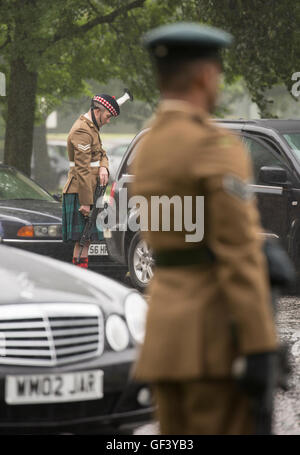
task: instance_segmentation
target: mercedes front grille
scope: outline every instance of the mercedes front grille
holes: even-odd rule
[[[97,305],[79,303],[63,304],[35,304],[1,305],[0,310],[0,364],[39,366],[53,366],[76,362],[101,355],[104,349],[104,320],[102,312]]]

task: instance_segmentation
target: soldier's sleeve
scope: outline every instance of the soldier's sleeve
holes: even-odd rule
[[[75,168],[78,181],[78,189],[79,201],[80,205],[89,205],[93,204],[93,195],[91,174],[90,169],[91,156],[91,151],[92,137],[84,130],[79,129],[74,132],[71,139],[72,144],[74,148],[74,154]]]
[[[262,230],[254,196],[250,189],[249,184],[252,174],[252,166],[242,143],[234,137],[226,136],[217,138],[207,148],[202,158],[194,168],[194,172],[198,172],[205,198],[204,200],[205,214],[204,224],[205,228],[204,239],[216,255],[216,284],[220,289],[220,296],[227,307],[232,320],[239,351],[244,354],[274,350],[277,344],[275,326],[273,318],[265,258],[262,252]]]
[[[102,148],[101,153],[100,166],[102,167],[106,167],[106,168],[109,174],[109,162],[106,151],[103,149]]]

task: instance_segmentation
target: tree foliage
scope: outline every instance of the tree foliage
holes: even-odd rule
[[[122,18],[122,26],[126,29],[126,18],[145,4],[145,0],[64,0],[53,0],[49,2],[45,0],[1,0],[0,5],[0,33],[1,69],[6,75],[8,84],[8,95],[5,100],[7,110],[5,114],[7,122],[5,145],[5,162],[15,165],[28,173],[30,172],[30,158],[32,146],[32,134],[33,128],[32,109],[42,118],[66,97],[77,95],[88,91],[84,80],[91,77],[105,82],[116,73],[118,62],[112,58],[108,41],[111,33],[110,26],[118,18]],[[17,131],[14,123],[20,125]]]
[[[210,23],[215,26],[222,28],[232,33],[234,37],[234,43],[231,50],[227,51],[225,55],[225,69],[227,81],[232,82],[238,75],[242,75],[253,100],[259,106],[262,116],[272,117],[272,99],[268,99],[269,89],[276,85],[284,84],[289,92],[293,83],[291,79],[293,72],[299,71],[300,39],[299,21],[300,17],[300,2],[290,0],[239,0],[191,0],[189,13],[197,20]]]
[[[32,134],[34,122],[43,121],[46,115],[66,99],[72,96],[91,95],[90,89],[85,81],[93,79],[103,84],[112,79],[120,79],[134,91],[136,97],[155,103],[158,97],[148,56],[140,44],[141,36],[149,29],[161,24],[183,20],[192,20],[209,23],[229,31],[236,37],[233,47],[225,53],[224,64],[227,80],[234,81],[236,77],[243,76],[252,98],[259,105],[262,115],[270,115],[269,103],[266,94],[269,88],[282,83],[290,90],[292,84],[291,77],[296,70],[299,58],[299,34],[297,23],[300,16],[300,4],[292,0],[222,0],[111,0],[5,0],[0,0],[0,71],[5,73],[7,80],[7,97],[0,97],[0,101],[4,106],[4,117],[7,123],[5,145],[5,161],[29,173],[32,144]]]

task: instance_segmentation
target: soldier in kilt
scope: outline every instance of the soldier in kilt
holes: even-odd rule
[[[85,226],[85,218],[79,210],[80,208],[79,198],[77,193],[70,193],[64,195],[63,200],[63,238],[64,242],[71,241],[79,242]],[[95,224],[93,232],[92,233],[91,242],[103,240],[103,236],[102,231],[98,230]]]
[[[131,94],[126,90],[125,94],[117,100],[112,96],[105,94],[95,95],[91,101],[91,107],[89,111],[78,118],[73,125],[70,131],[67,142],[68,154],[70,162],[70,168],[67,181],[63,189],[62,223],[63,239],[64,242],[75,242],[73,257],[73,264],[77,265],[84,268],[88,268],[88,250],[89,244],[84,247],[79,262],[77,261],[79,250],[79,242],[84,229],[86,217],[89,215],[94,203],[94,194],[97,183],[97,177],[100,177],[100,185],[107,185],[109,173],[108,166],[108,159],[100,138],[99,129],[104,125],[109,123],[111,118],[119,116],[120,110],[120,105],[129,99],[133,99]],[[98,241],[103,239],[103,234],[95,226],[92,234],[91,241]]]

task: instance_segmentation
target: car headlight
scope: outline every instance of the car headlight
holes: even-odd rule
[[[17,235],[19,237],[34,237],[34,230],[32,225],[27,225],[23,226],[18,230]]]
[[[37,225],[35,226],[34,227],[34,235],[37,237],[58,237],[60,234],[60,225]]]
[[[141,344],[143,343],[145,334],[145,330],[146,318],[148,306],[146,302],[142,296],[136,292],[129,294],[125,301],[125,315],[128,326],[131,334],[136,343]]]
[[[127,348],[129,341],[129,334],[127,326],[124,320],[120,316],[116,315],[112,315],[107,318],[106,324],[106,337],[109,344],[112,349],[116,351],[121,351]]]

